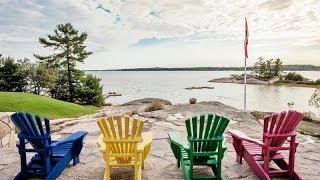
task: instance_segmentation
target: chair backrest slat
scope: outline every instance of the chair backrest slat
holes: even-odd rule
[[[197,124],[198,124],[197,121],[198,117],[194,116],[196,117],[192,117],[192,137],[197,138],[198,138],[197,127],[198,129]],[[194,145],[193,145],[196,152],[198,150],[197,146],[198,148],[198,142],[194,142]]]
[[[125,139],[129,139],[129,130],[130,132],[129,127],[129,122],[130,118],[127,116],[124,117],[125,123]],[[127,153],[129,153],[129,144],[127,143],[125,143],[125,148],[124,152]]]
[[[36,125],[32,115],[30,113],[26,113],[25,116],[26,116],[29,123],[30,124],[33,131],[35,135],[36,136],[40,136],[40,133],[38,129],[37,125]]]
[[[204,134],[204,130],[202,129],[204,129],[205,115],[200,115],[200,119],[199,132],[199,136],[197,137],[202,138],[203,138]],[[199,142],[198,145],[198,150],[196,151],[200,152],[203,145],[203,142]]]
[[[122,129],[122,125],[121,116],[116,116],[118,131],[118,135],[120,139],[123,139]]]
[[[43,127],[40,116],[36,115],[35,117],[38,127],[39,130],[41,135],[45,135],[44,132]]]
[[[216,114],[214,118],[214,121],[212,126],[212,130],[211,131],[212,135],[209,136],[212,137],[216,136],[218,129],[217,130],[218,125],[220,122],[221,116]]]
[[[271,122],[271,123],[269,127],[269,133],[273,133],[274,128],[276,123],[278,119],[278,113],[273,113],[275,114],[272,114],[271,118],[270,116]]]
[[[191,137],[192,136],[191,129],[191,123],[190,119],[187,119],[185,122],[186,127],[187,131],[187,135]]]
[[[280,126],[284,121],[287,115],[287,113],[288,112],[284,111],[280,113],[279,117],[278,122],[281,122],[277,124],[279,124],[273,132],[274,133],[278,133],[281,126]]]
[[[207,115],[207,119],[205,131],[203,138],[208,138],[208,137],[210,133],[211,127],[212,127],[211,124],[212,126],[213,116],[214,118],[213,114],[209,113]],[[200,151],[204,151],[206,148],[207,142],[203,142],[202,145],[202,149],[201,147]],[[205,115],[201,115],[204,116],[205,118]]]
[[[204,138],[207,138],[209,134],[211,129],[211,125],[213,120],[213,114],[208,114],[207,117],[206,130],[205,131]]]

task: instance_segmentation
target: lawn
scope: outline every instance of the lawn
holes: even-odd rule
[[[61,118],[65,118],[78,117],[87,114],[95,113],[98,109],[98,107],[92,106],[82,106],[77,104],[65,102],[44,96],[37,95],[33,94],[13,92],[0,92],[0,112],[18,112],[16,111],[24,112],[29,112],[33,114],[37,114],[41,116],[41,117],[45,116],[51,119]]]

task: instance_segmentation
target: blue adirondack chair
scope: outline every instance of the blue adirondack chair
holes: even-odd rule
[[[68,165],[73,159],[73,165],[79,164],[79,155],[81,150],[83,146],[83,139],[87,132],[83,131],[79,131],[71,135],[67,138],[61,141],[51,141],[51,134],[49,120],[48,118],[44,118],[45,127],[43,127],[42,121],[37,114],[34,119],[33,114],[27,113],[17,112],[12,115],[11,118],[14,123],[20,131],[19,135],[18,133],[19,142],[17,145],[19,151],[21,162],[21,171],[16,175],[14,179],[25,179],[33,177],[39,177],[44,178],[47,180],[56,179]],[[26,154],[27,152],[36,153],[31,159],[29,163],[27,163]],[[32,147],[25,147],[29,142]]]

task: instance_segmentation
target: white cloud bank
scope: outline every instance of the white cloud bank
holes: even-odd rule
[[[261,1],[251,0],[160,0],[49,0],[45,1],[39,0],[1,0],[0,5],[0,53],[18,58],[27,57],[32,59],[33,53],[48,53],[38,42],[38,38],[51,33],[58,23],[71,22],[77,28],[88,33],[88,49],[94,52],[80,67],[86,69],[101,69],[163,66],[167,67],[204,66],[241,66],[243,57],[244,16],[248,18],[250,36],[249,41],[249,54],[251,62],[260,56],[271,58],[281,57],[286,63],[307,63],[320,65],[320,0],[265,0]]]

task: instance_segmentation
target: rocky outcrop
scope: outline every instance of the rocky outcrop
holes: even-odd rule
[[[208,81],[208,82],[223,83],[231,83],[244,84],[244,74],[240,75],[232,75],[229,77],[213,79]],[[274,82],[274,79],[268,80],[262,80],[257,76],[253,74],[247,74],[246,79],[246,83],[249,84],[266,85]],[[273,82],[270,82],[271,81]]]
[[[89,132],[85,139],[84,147],[80,157],[80,164],[66,168],[58,179],[102,179],[104,172],[104,162],[96,144],[97,137],[101,133],[96,122],[98,117],[113,114],[127,114],[131,112],[136,112],[135,116],[145,120],[143,131],[153,132],[153,140],[151,152],[145,162],[145,167],[142,171],[142,179],[150,180],[153,179],[161,180],[172,179],[183,179],[181,168],[177,168],[175,159],[169,145],[167,132],[176,131],[180,132],[183,140],[186,141],[186,136],[185,119],[194,115],[210,112],[214,112],[227,117],[232,120],[228,128],[241,130],[252,137],[260,138],[262,129],[260,123],[249,113],[218,102],[201,102],[192,105],[188,104],[168,106],[161,110],[150,112],[144,112],[142,106],[144,105],[112,106],[106,107],[96,114],[83,116],[78,118],[53,120],[51,121],[53,133],[53,139],[63,138],[76,131],[81,130],[85,130]],[[296,155],[296,171],[301,175],[303,179],[317,179],[320,175],[319,171],[320,167],[320,157],[319,152],[320,140],[310,136],[298,134],[298,138],[299,144]],[[226,144],[228,148],[223,160],[223,167],[222,169],[225,179],[258,179],[252,172],[246,163],[240,165],[235,162],[235,154],[231,142],[231,137],[226,133]],[[0,149],[0,170],[1,178],[6,179],[13,179],[13,176],[18,173],[20,168],[19,155],[17,151],[4,149]],[[134,174],[132,168],[113,168],[111,174],[111,179],[122,180],[133,179]],[[206,174],[211,173],[211,169],[204,167],[197,167],[194,173],[201,174]]]
[[[11,150],[14,146],[15,132],[15,127],[13,123],[10,119],[10,115],[13,113],[0,113],[0,148],[11,148]]]
[[[184,88],[188,90],[199,89],[214,89],[214,87],[202,86],[198,86],[200,87],[190,87]]]
[[[242,78],[243,79],[238,79],[234,77],[230,77],[226,78],[221,78],[213,79],[207,82],[223,83],[231,83],[244,84],[244,79]],[[248,79],[247,77],[246,83],[249,84],[266,85],[268,84],[268,82],[260,80],[257,79],[253,77],[249,77]]]
[[[172,105],[172,103],[170,101],[157,98],[142,98],[144,99],[140,99],[132,101],[122,104],[122,106],[133,105],[149,104],[154,101],[158,101],[165,105]]]

